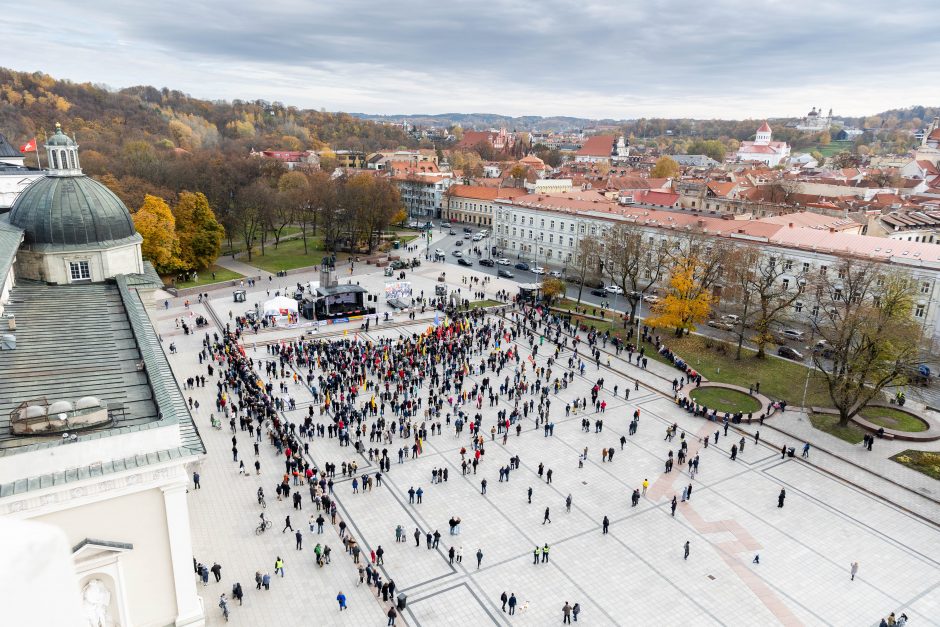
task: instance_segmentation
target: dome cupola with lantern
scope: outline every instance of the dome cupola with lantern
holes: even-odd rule
[[[17,254],[16,273],[19,277],[52,283],[99,282],[120,274],[137,274],[145,272],[141,252],[142,237],[136,232],[130,212],[121,200],[103,184],[82,173],[77,142],[63,132],[60,125],[56,123],[56,130],[45,143],[48,169],[18,195],[7,217],[10,224],[23,230],[23,245]]]

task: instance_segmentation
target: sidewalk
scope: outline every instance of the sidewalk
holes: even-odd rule
[[[797,408],[789,408],[784,414],[777,412],[761,426],[757,423],[732,425],[733,430],[752,437],[756,431],[761,430],[761,441],[779,449],[786,444],[800,451],[804,442],[811,443],[809,463],[865,491],[881,497],[906,510],[933,521],[940,519],[940,482],[893,461],[888,458],[905,449],[932,450],[939,448],[936,442],[919,443],[913,442],[878,440],[870,453],[859,445],[852,445],[813,427],[805,413]],[[628,364],[623,356],[618,357],[600,343],[596,346],[602,351],[602,365],[610,358],[612,371],[633,380],[639,380],[641,384],[673,401],[672,380],[683,376],[679,370],[650,358],[647,370]]]

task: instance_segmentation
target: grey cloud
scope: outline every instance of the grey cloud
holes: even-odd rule
[[[634,2],[628,0],[453,2],[325,2],[277,1],[239,5],[219,0],[153,2],[134,6],[114,0],[85,0],[81,3],[41,2],[20,7],[18,21],[43,25],[52,14],[83,42],[75,59],[43,58],[43,47],[31,50],[20,28],[7,31],[13,38],[22,37],[14,60],[28,59],[32,70],[57,67],[87,68],[72,79],[110,82],[140,68],[138,83],[164,84],[200,95],[225,77],[226,96],[264,91],[269,99],[292,100],[277,91],[301,97],[299,104],[358,111],[360,102],[336,102],[327,98],[349,95],[365,104],[385,103],[380,112],[461,110],[467,98],[484,109],[507,113],[553,113],[578,115],[653,116],[685,108],[685,115],[740,116],[742,102],[753,115],[795,114],[810,104],[831,105],[848,114],[869,112],[872,102],[825,102],[826,91],[870,90],[874,82],[900,107],[929,95],[940,74],[935,62],[940,45],[932,32],[940,11],[935,4],[900,0],[887,9],[872,0],[826,2],[737,0]],[[113,50],[117,39],[133,53],[114,60],[114,68],[103,67],[93,49]],[[795,111],[779,109],[792,99],[805,102]],[[213,69],[219,76],[198,81],[198,75]],[[297,90],[303,82],[312,85],[308,97]]]

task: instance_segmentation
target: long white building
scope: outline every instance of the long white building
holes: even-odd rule
[[[797,276],[836,272],[842,260],[847,257],[884,264],[886,271],[897,271],[908,275],[916,288],[913,316],[924,328],[925,336],[940,340],[940,245],[933,243],[893,240],[830,229],[801,226],[795,221],[786,223],[757,220],[730,220],[701,216],[693,213],[624,206],[591,192],[577,192],[570,195],[529,195],[494,201],[494,243],[504,256],[525,258],[550,268],[564,269],[577,263],[580,241],[585,238],[600,239],[614,225],[620,223],[638,224],[646,233],[651,247],[691,232],[722,238],[740,245],[757,245],[766,254],[778,258],[788,268],[793,268],[794,274],[780,277],[795,285]],[[809,322],[819,309],[809,296],[795,303],[791,318]]]

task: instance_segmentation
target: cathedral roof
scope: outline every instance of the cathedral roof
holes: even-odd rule
[[[766,121],[758,128],[757,132],[761,133],[766,132],[771,132],[771,128],[767,122]]]
[[[23,157],[23,155],[17,148],[10,144],[4,135],[0,133],[0,158],[7,157]]]
[[[130,213],[122,201],[103,184],[83,175],[75,176],[47,176],[37,179],[18,196],[11,209],[9,219],[11,224],[25,230],[25,241],[30,244],[44,244],[70,247],[95,246],[137,236]]]

